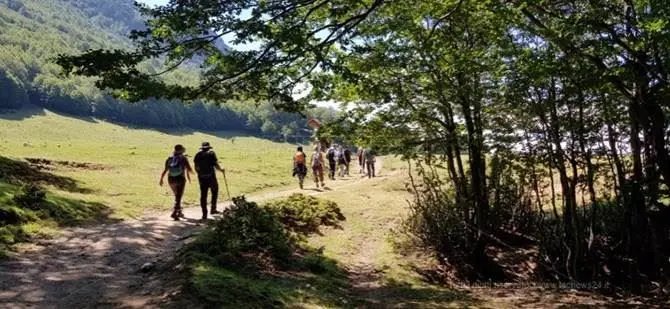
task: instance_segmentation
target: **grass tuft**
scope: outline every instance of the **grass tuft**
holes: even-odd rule
[[[283,308],[297,300],[306,303],[326,304],[339,306],[345,298],[342,294],[348,287],[345,270],[341,269],[336,261],[323,256],[323,249],[313,249],[304,242],[304,236],[314,230],[295,229],[295,227],[313,226],[314,222],[330,222],[326,218],[344,218],[335,203],[315,198],[297,195],[261,206],[241,198],[235,199],[235,204],[225,212],[223,216],[215,221],[192,243],[186,247],[183,253],[190,270],[190,281],[198,298],[203,299],[209,307],[226,308],[240,307],[251,308]]]

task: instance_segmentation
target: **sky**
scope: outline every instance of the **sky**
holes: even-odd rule
[[[169,0],[136,0],[136,1],[150,5],[162,5],[168,3]]]

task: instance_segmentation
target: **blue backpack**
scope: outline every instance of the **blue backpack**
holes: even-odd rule
[[[182,157],[178,156],[174,156],[169,158],[169,164],[168,168],[169,176],[173,177],[182,176],[184,173],[184,166]]]

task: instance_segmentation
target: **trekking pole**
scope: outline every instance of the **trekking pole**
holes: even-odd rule
[[[223,173],[224,181],[224,182],[228,196],[229,196],[229,200],[233,201],[232,200],[232,197],[229,190],[226,174],[224,169]]]

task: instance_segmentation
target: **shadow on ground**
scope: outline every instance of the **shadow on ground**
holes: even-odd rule
[[[152,221],[132,221],[113,224],[106,224],[84,229],[74,228],[61,238],[42,243],[40,247],[23,253],[17,258],[0,262],[0,308],[97,308],[146,307],[148,297],[161,297],[167,287],[161,279],[162,274],[153,268],[174,256],[177,246],[194,231],[195,224],[190,222],[176,222],[157,219]]]
[[[54,174],[48,171],[45,166],[33,164],[27,162],[0,156],[0,178],[11,184],[20,185],[30,183],[30,184],[51,185],[59,189],[70,192],[82,193],[86,194],[91,193],[95,192],[88,188],[81,187],[78,181],[72,178]]]
[[[19,121],[27,119],[36,116],[42,116],[46,115],[45,109],[36,107],[31,108],[13,109],[0,109],[0,119],[14,121]]]
[[[44,108],[36,105],[31,105],[29,104],[19,109],[4,109],[0,110],[0,119],[14,121],[20,121],[31,118],[37,116],[45,116],[47,111],[58,115],[63,117],[67,117],[92,123],[97,123],[98,121],[94,118],[90,116],[81,116],[69,114]]]
[[[302,308],[307,305],[329,308],[442,308],[449,306],[459,307],[476,305],[480,302],[466,293],[428,287],[419,287],[393,280],[377,286],[361,286],[353,280],[350,271],[338,266],[334,260],[327,259],[323,262],[329,265],[327,272],[315,273],[307,271],[278,271],[259,274],[248,274],[216,267],[201,267],[194,270],[192,280],[186,284],[191,287],[184,293],[155,305],[161,308],[192,308],[199,306],[203,308]],[[210,291],[204,296],[202,290]],[[197,296],[195,290],[201,291]],[[203,302],[203,298],[211,300]]]

